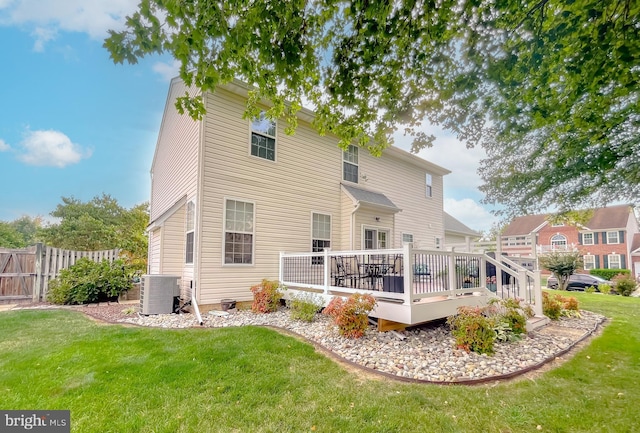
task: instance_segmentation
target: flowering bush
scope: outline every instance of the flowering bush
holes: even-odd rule
[[[254,296],[254,300],[252,306],[252,311],[256,313],[268,313],[277,311],[279,302],[282,296],[282,292],[280,290],[280,285],[278,281],[270,281],[264,278],[261,283],[252,287],[250,289]]]
[[[348,338],[359,338],[363,336],[368,326],[368,314],[372,311],[376,304],[375,298],[373,296],[366,294],[365,295],[356,293],[352,295],[345,301],[340,297],[336,297],[328,304],[323,313],[330,316],[338,327],[341,335]]]

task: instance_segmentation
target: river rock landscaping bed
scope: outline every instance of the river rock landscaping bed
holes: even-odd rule
[[[278,312],[267,314],[256,314],[246,310],[214,311],[202,315],[203,327],[216,328],[236,326],[269,326],[283,329],[301,336],[341,359],[365,368],[403,379],[446,383],[490,380],[513,376],[540,366],[565,353],[577,343],[595,332],[606,317],[587,311],[581,311],[580,317],[564,317],[532,332],[519,341],[507,343],[496,343],[495,354],[490,356],[467,352],[456,348],[449,329],[442,320],[396,332],[379,332],[372,325],[364,337],[354,340],[341,337],[329,317],[318,314],[314,322],[308,323],[290,319],[288,309],[283,307]],[[136,313],[136,307],[119,304],[70,307],[105,321],[163,328],[178,328],[199,327],[195,314],[174,314],[143,316]]]

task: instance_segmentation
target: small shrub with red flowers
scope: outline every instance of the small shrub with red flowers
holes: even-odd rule
[[[372,311],[376,304],[376,300],[373,296],[366,294],[359,294],[357,293],[350,296],[346,301],[339,297],[334,297],[324,310],[323,313],[330,316],[338,327],[340,335],[349,338],[359,338],[363,336],[368,326],[368,314]]]
[[[250,289],[253,294],[254,298],[252,306],[252,311],[256,313],[268,313],[277,311],[282,294],[280,285],[278,281],[270,281],[264,278],[261,283],[254,286]]]

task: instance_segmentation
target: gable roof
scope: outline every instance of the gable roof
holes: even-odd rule
[[[381,193],[371,191],[344,184],[340,184],[346,193],[356,204],[359,203],[376,206],[377,207],[383,207],[396,212],[402,211],[387,197]]]
[[[625,229],[629,220],[630,210],[630,205],[617,205],[619,206],[604,207],[595,209],[592,217],[586,225],[587,228],[592,230],[615,229]]]
[[[580,226],[580,230],[596,230],[619,229],[626,229],[631,210],[629,205],[618,205],[614,206],[593,209],[593,215],[585,226]],[[547,222],[547,218],[549,214],[541,214],[537,215],[529,215],[514,218],[510,224],[503,230],[502,236],[526,235],[538,230],[544,226]]]
[[[528,215],[514,218],[508,226],[502,231],[501,235],[504,236],[527,235],[534,231],[536,231],[547,223],[547,214],[540,214],[538,215]]]
[[[481,236],[481,233],[470,228],[446,212],[443,212],[444,218],[444,226],[445,232],[478,237]]]

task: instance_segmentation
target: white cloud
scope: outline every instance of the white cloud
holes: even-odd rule
[[[19,154],[18,159],[30,165],[43,166],[52,166],[62,168],[68,165],[78,163],[81,159],[91,157],[91,151],[87,149],[83,149],[80,145],[74,143],[62,132],[51,130],[41,130],[37,131],[29,131],[27,135],[21,144],[23,151]]]
[[[44,49],[45,43],[54,38],[59,31],[80,32],[87,33],[91,38],[102,39],[107,36],[107,29],[119,30],[123,28],[125,16],[132,14],[137,8],[138,0],[24,0],[18,1],[0,0],[0,24],[21,26],[32,29],[32,34],[36,39],[34,47],[36,51]]]
[[[31,34],[35,39],[33,50],[37,52],[43,52],[46,43],[53,39],[57,36],[57,32],[55,29],[47,28],[37,27]]]
[[[179,75],[180,61],[174,60],[171,64],[163,62],[157,62],[152,66],[153,71],[160,75],[165,81],[169,81],[173,78]]]
[[[493,215],[486,209],[472,199],[467,198],[460,200],[446,198],[444,201],[444,210],[455,218],[474,230],[481,231],[488,231],[494,222],[498,221],[497,217]]]
[[[0,139],[0,152],[4,152],[9,150],[11,149],[10,147],[4,140]]]

